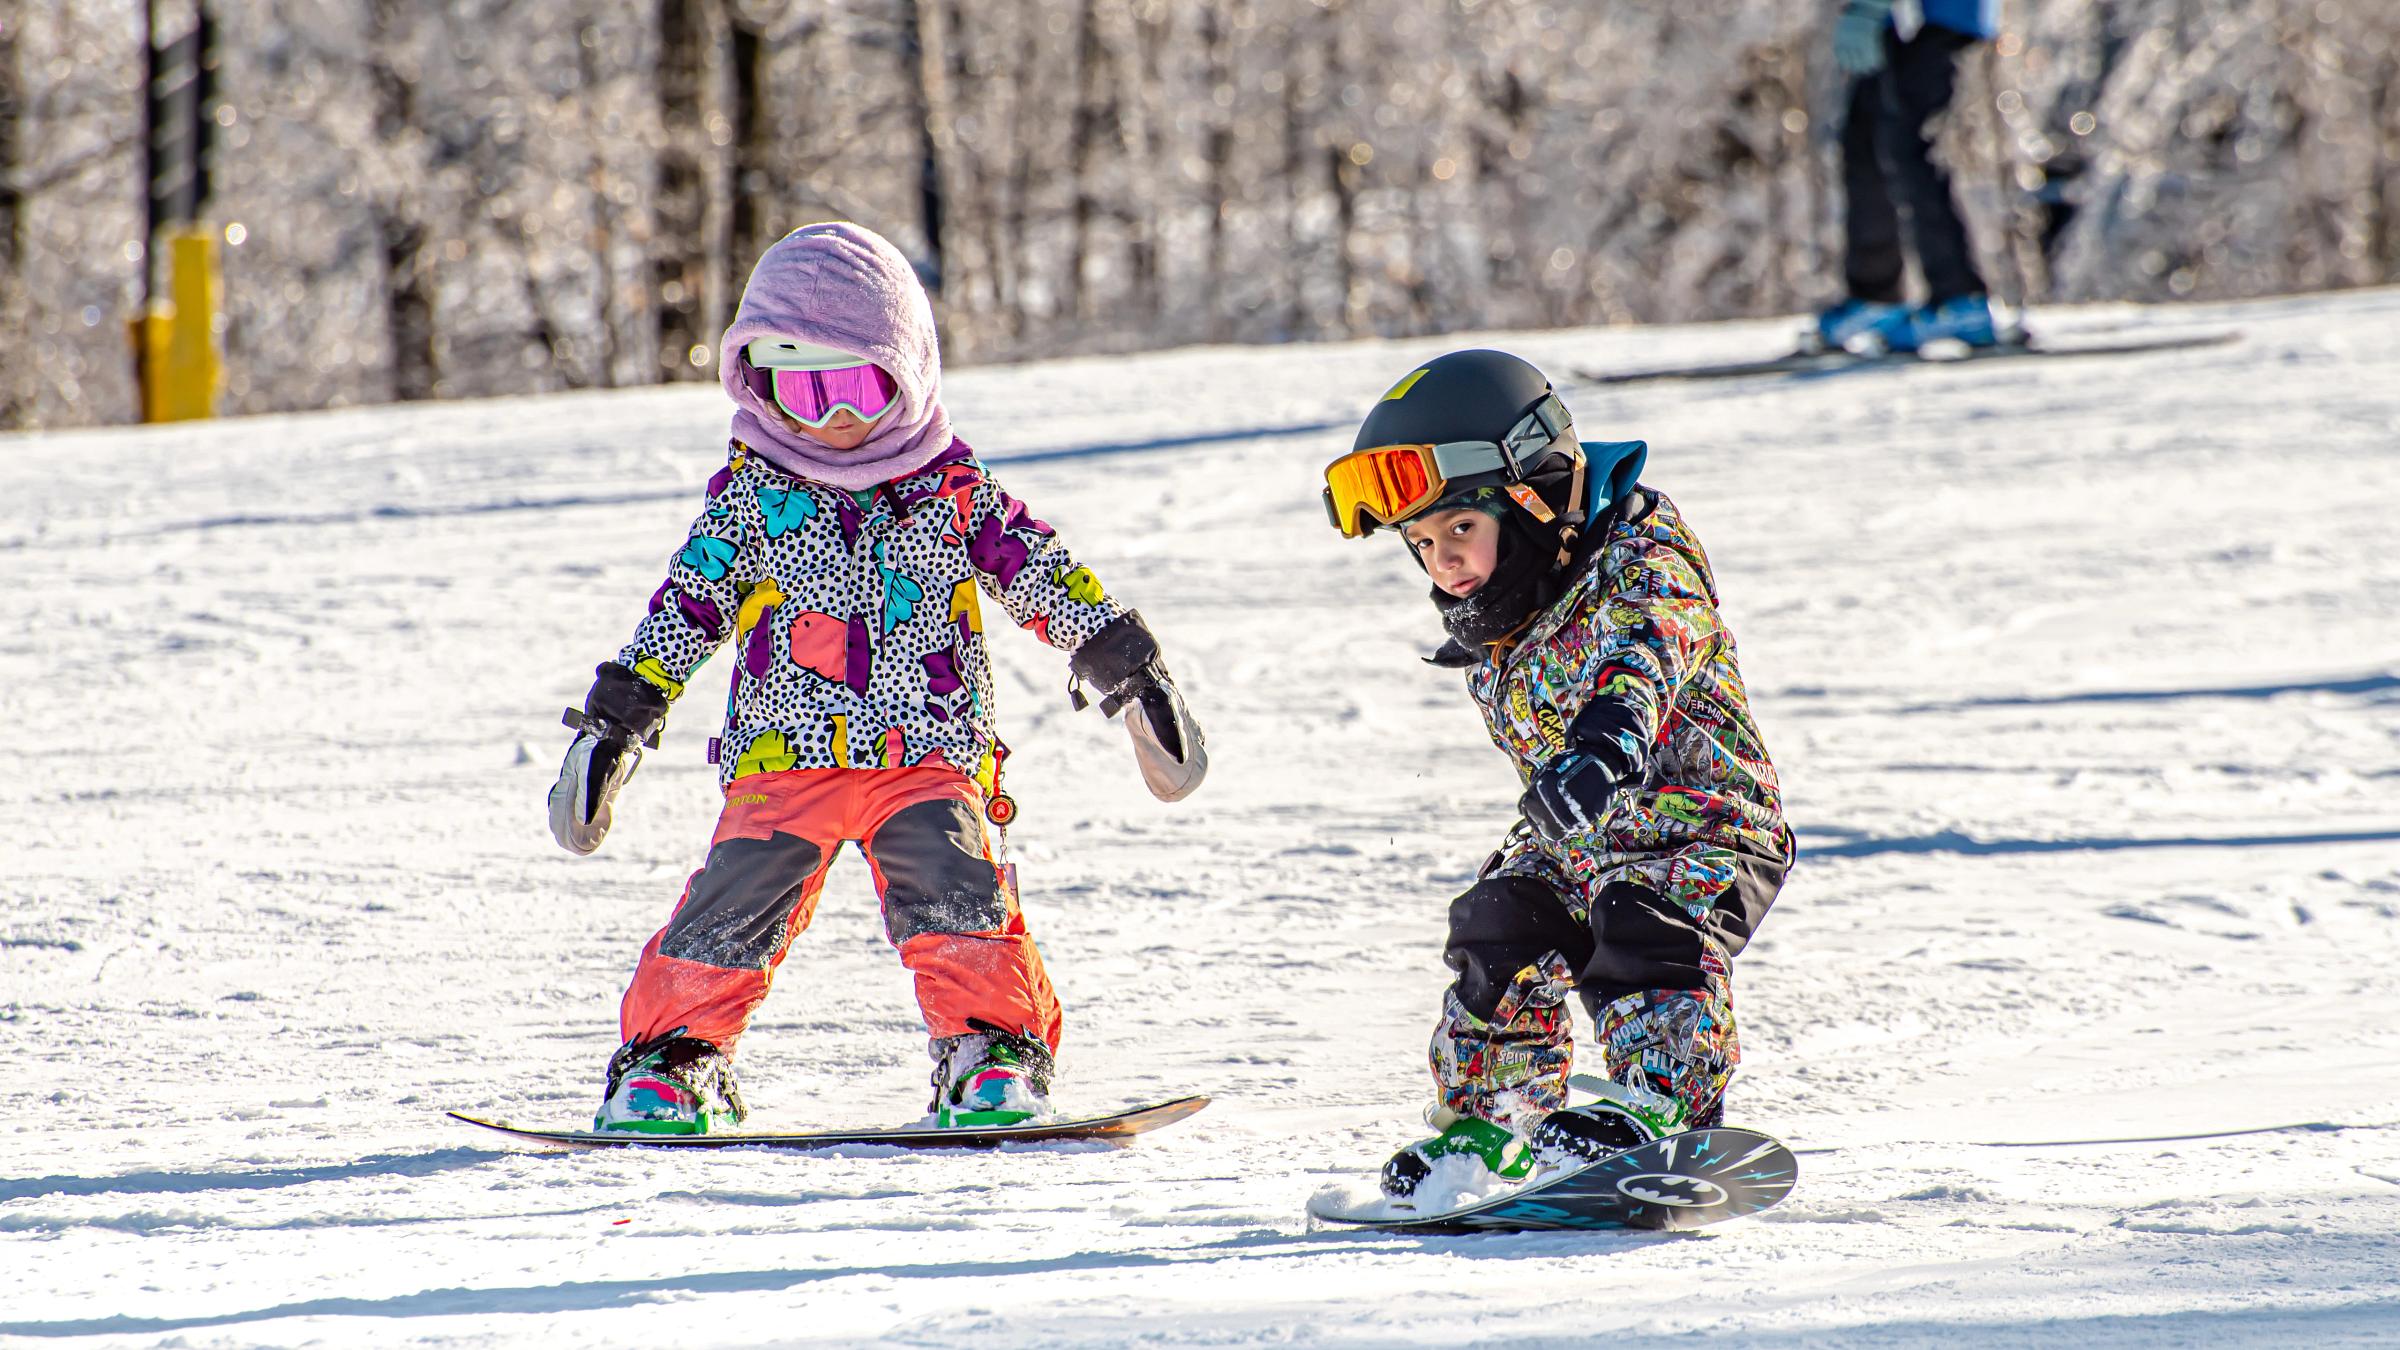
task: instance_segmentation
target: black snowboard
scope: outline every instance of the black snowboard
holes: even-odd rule
[[[1577,377],[1591,384],[1612,385],[1658,381],[1688,381],[1783,375],[1828,374],[1859,370],[1958,365],[2019,358],[2061,358],[2135,354],[2203,348],[2231,344],[2242,336],[2237,329],[2189,335],[2088,344],[2050,343],[2037,338],[1985,348],[1967,348],[1946,356],[1911,353],[1858,354],[1846,351],[1800,351],[1764,360],[1625,371],[1577,370]]]
[[[1082,1140],[1120,1141],[1174,1123],[1199,1111],[1211,1101],[1205,1096],[1192,1096],[1095,1117],[1000,1126],[947,1128],[913,1127],[793,1133],[722,1133],[698,1135],[668,1135],[527,1128],[478,1118],[455,1111],[446,1113],[456,1120],[527,1140],[578,1148],[653,1147],[675,1149],[716,1149],[742,1147],[800,1150],[867,1144],[914,1148],[991,1149],[1005,1144]]]
[[[1456,1209],[1418,1214],[1370,1214],[1312,1202],[1309,1212],[1328,1223],[1401,1233],[1456,1233],[1539,1230],[1574,1231],[1622,1229],[1683,1230],[1763,1211],[1782,1200],[1796,1181],[1797,1161],[1785,1146],[1768,1136],[1737,1128],[1712,1128],[1672,1135],[1610,1155],[1595,1162]]]

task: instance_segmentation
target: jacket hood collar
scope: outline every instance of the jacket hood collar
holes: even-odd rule
[[[1558,598],[1518,636],[1518,645],[1531,645],[1547,639],[1571,617],[1583,592],[1599,582],[1608,548],[1621,530],[1637,529],[1663,512],[1672,513],[1672,506],[1653,491],[1629,485],[1600,526],[1580,539],[1575,549],[1574,577]]]

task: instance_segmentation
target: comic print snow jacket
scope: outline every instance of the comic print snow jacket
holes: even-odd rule
[[[723,731],[713,750],[723,785],[753,773],[794,769],[905,767],[937,760],[973,777],[991,797],[1005,750],[994,729],[994,696],[978,592],[998,601],[1012,621],[1068,652],[1125,612],[1043,523],[999,486],[965,444],[954,440],[919,471],[857,493],[786,474],[736,440],[728,464],[708,484],[706,503],[619,661],[676,699],[708,656],[730,640],[738,651]]]
[[[1611,519],[1566,593],[1540,614],[1518,639],[1469,669],[1468,686],[1495,744],[1510,756],[1524,779],[1566,745],[1568,727],[1595,701],[1610,701],[1596,720],[1620,729],[1647,748],[1644,780],[1619,793],[1595,832],[1559,845],[1546,845],[1521,825],[1511,838],[1511,851],[1531,843],[1584,883],[1621,864],[1699,845],[1726,849],[1784,869],[1794,851],[1773,767],[1747,704],[1733,637],[1718,618],[1715,582],[1703,549],[1670,500],[1643,486],[1631,511]]]

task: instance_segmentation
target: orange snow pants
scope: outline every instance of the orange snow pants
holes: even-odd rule
[[[812,917],[831,857],[842,841],[856,841],[867,858],[881,899],[887,935],[911,974],[927,1030],[935,1038],[966,1034],[971,1019],[1038,1036],[1055,1050],[1061,1035],[1061,1010],[1013,891],[993,859],[980,792],[971,779],[945,766],[923,765],[899,769],[808,769],[748,775],[731,783],[704,867],[692,875],[669,922],[647,943],[621,1006],[621,1035],[630,1042],[681,1028],[730,1054],[794,940]]]

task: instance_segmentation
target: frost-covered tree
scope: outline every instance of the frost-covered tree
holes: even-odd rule
[[[21,55],[19,3],[0,4],[0,332],[25,338],[32,311],[25,284],[27,184],[21,136],[26,114]],[[33,405],[33,373],[26,361],[0,362],[0,428],[20,425],[29,419]]]
[[[1217,341],[1271,342],[1502,326],[1645,322],[1790,312],[1831,298],[1840,218],[1834,132],[1842,92],[1826,48],[1832,0],[873,0],[207,0],[222,36],[212,225],[224,234],[229,412],[711,378],[717,339],[758,250],[796,224],[844,216],[883,230],[920,262],[956,362]],[[2003,38],[1972,53],[1938,142],[1960,186],[1985,273],[2009,300],[2200,299],[2400,279],[2400,5],[2341,0],[2006,0]],[[0,345],[0,426],[127,420],[136,410],[126,328],[143,289],[140,37],[145,11],[182,24],[200,0],[0,0]]]

